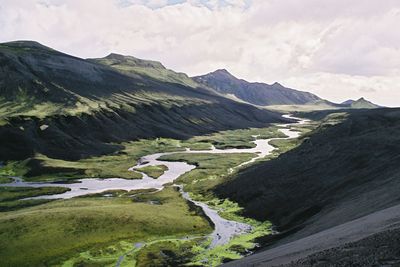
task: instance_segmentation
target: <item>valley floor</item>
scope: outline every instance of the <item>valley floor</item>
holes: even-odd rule
[[[183,199],[175,187],[168,185],[162,190],[157,192],[149,189],[128,191],[115,190],[64,200],[23,199],[47,194],[65,193],[65,188],[59,187],[29,189],[25,188],[1,187],[0,240],[0,255],[2,259],[0,266],[29,266],[61,264],[65,266],[146,266],[150,264],[157,266],[190,264],[215,266],[227,261],[240,258],[256,246],[255,239],[271,233],[271,225],[268,221],[262,222],[241,216],[241,209],[237,204],[226,199],[219,199],[211,192],[215,186],[235,175],[234,168],[256,156],[250,153],[214,154],[201,153],[201,149],[209,149],[212,145],[222,149],[231,148],[235,149],[252,148],[254,137],[260,138],[285,137],[276,126],[262,129],[248,129],[227,131],[205,136],[200,136],[184,141],[168,139],[144,140],[123,144],[124,148],[120,153],[77,161],[68,161],[49,158],[43,155],[21,162],[7,162],[0,172],[5,184],[11,181],[6,177],[20,175],[29,181],[59,182],[73,182],[87,175],[100,178],[120,176],[132,179],[140,179],[141,172],[126,172],[141,156],[158,152],[183,151],[186,146],[200,151],[195,154],[179,153],[167,156],[163,160],[185,161],[196,166],[196,169],[186,173],[177,180],[189,192],[192,199],[202,202],[219,211],[220,215],[226,219],[242,222],[252,226],[252,231],[234,238],[227,244],[210,249],[208,236],[212,231],[213,226],[200,208]],[[274,140],[273,145],[279,148],[268,156],[259,160],[267,160],[299,144],[300,140]],[[156,169],[152,168],[144,170],[155,179],[168,170],[164,165]],[[295,129],[305,133],[315,126],[304,125]]]

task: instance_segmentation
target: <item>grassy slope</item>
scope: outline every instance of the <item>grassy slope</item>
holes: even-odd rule
[[[27,198],[44,195],[60,194],[70,190],[64,187],[43,187],[39,188],[23,187],[0,187],[0,212],[15,210],[32,206],[38,205],[49,202],[50,200],[39,199],[23,200],[21,199]]]
[[[62,187],[43,187],[39,188],[27,187],[0,187],[0,202],[9,201],[25,198],[33,197],[41,195],[43,195],[60,194],[70,190],[69,189]]]
[[[124,196],[112,198],[79,198],[57,201],[36,207],[9,213],[0,213],[0,256],[4,265],[9,266],[28,266],[51,265],[56,264],[73,256],[86,249],[100,250],[125,239],[130,242],[136,242],[168,236],[184,236],[188,234],[208,233],[211,229],[207,221],[190,210],[185,201],[179,196],[179,192],[171,188],[167,188],[160,192],[153,194],[150,198],[161,200],[162,205],[153,205],[147,202],[135,202],[128,196]],[[118,254],[113,261],[114,266],[118,258]],[[81,260],[78,255],[76,261]]]
[[[195,88],[199,86],[195,81],[189,78],[186,74],[182,73],[177,73],[171,70],[165,68],[161,63],[154,61],[140,59],[130,56],[126,56],[115,54],[111,54],[106,57],[95,59],[90,59],[91,61],[105,65],[113,68],[123,73],[134,77],[139,75],[146,76],[150,78],[166,82],[173,83],[177,83]]]

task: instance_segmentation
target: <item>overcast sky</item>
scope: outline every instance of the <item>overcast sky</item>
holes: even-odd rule
[[[168,68],[186,73],[192,76],[207,73],[219,68],[225,68],[236,76],[251,81],[259,81],[270,83],[277,81],[288,87],[309,91],[332,101],[340,102],[350,98],[356,99],[362,96],[379,104],[389,106],[400,106],[400,0],[204,0],[6,0],[0,0],[0,42],[25,39],[35,40],[61,51],[80,57],[102,57],[112,52],[161,61]]]

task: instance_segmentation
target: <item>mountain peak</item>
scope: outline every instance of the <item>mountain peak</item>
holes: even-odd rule
[[[105,57],[105,58],[110,59],[122,59],[120,60],[127,58],[125,57],[129,57],[130,56],[125,56],[121,54],[114,53],[110,53],[110,54]]]
[[[277,82],[275,82],[271,85],[274,87],[283,87],[283,85]]]
[[[17,40],[19,41],[14,41],[2,43],[0,45],[3,46],[16,48],[25,49],[37,49],[49,51],[54,51],[53,49],[42,44],[38,42],[29,40]]]
[[[26,40],[17,40],[19,41],[14,41],[3,43],[4,44],[12,46],[21,47],[47,47],[43,45],[36,41]]]
[[[144,67],[156,68],[161,69],[165,69],[165,67],[160,62],[156,61],[140,59],[133,56],[124,55],[115,53],[110,53],[110,54],[99,60],[108,60],[113,62],[113,64],[122,64],[131,66]]]
[[[220,73],[231,74],[225,69],[218,69],[215,71],[213,72]]]
[[[367,100],[363,97],[361,97],[357,100],[354,100],[350,99],[345,101],[340,104],[343,105],[353,108],[377,108],[381,107]]]
[[[228,70],[224,69],[218,69],[215,71],[210,73],[210,74],[219,75],[227,76],[237,78],[231,74]]]

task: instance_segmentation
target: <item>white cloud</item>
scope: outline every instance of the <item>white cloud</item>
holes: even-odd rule
[[[194,75],[205,73],[218,68],[226,68],[236,75],[245,79],[269,82],[280,81],[291,87],[309,90],[329,99],[336,101],[364,96],[383,105],[400,105],[400,84],[398,79],[400,72],[400,31],[396,31],[400,15],[400,3],[396,0],[377,1],[313,0],[189,0],[184,3],[180,0],[95,0],[91,1],[67,0],[0,0],[0,41],[23,39],[32,39],[68,53],[83,57],[101,57],[111,52],[127,54],[161,61],[168,67]]]
[[[342,74],[335,74],[323,72],[303,75],[299,77],[292,77],[283,81],[283,84],[287,86],[314,92],[320,96],[339,103],[349,99],[357,99],[362,96],[369,100],[372,100],[376,103],[383,106],[399,106],[400,94],[400,76],[371,76],[367,77]]]

